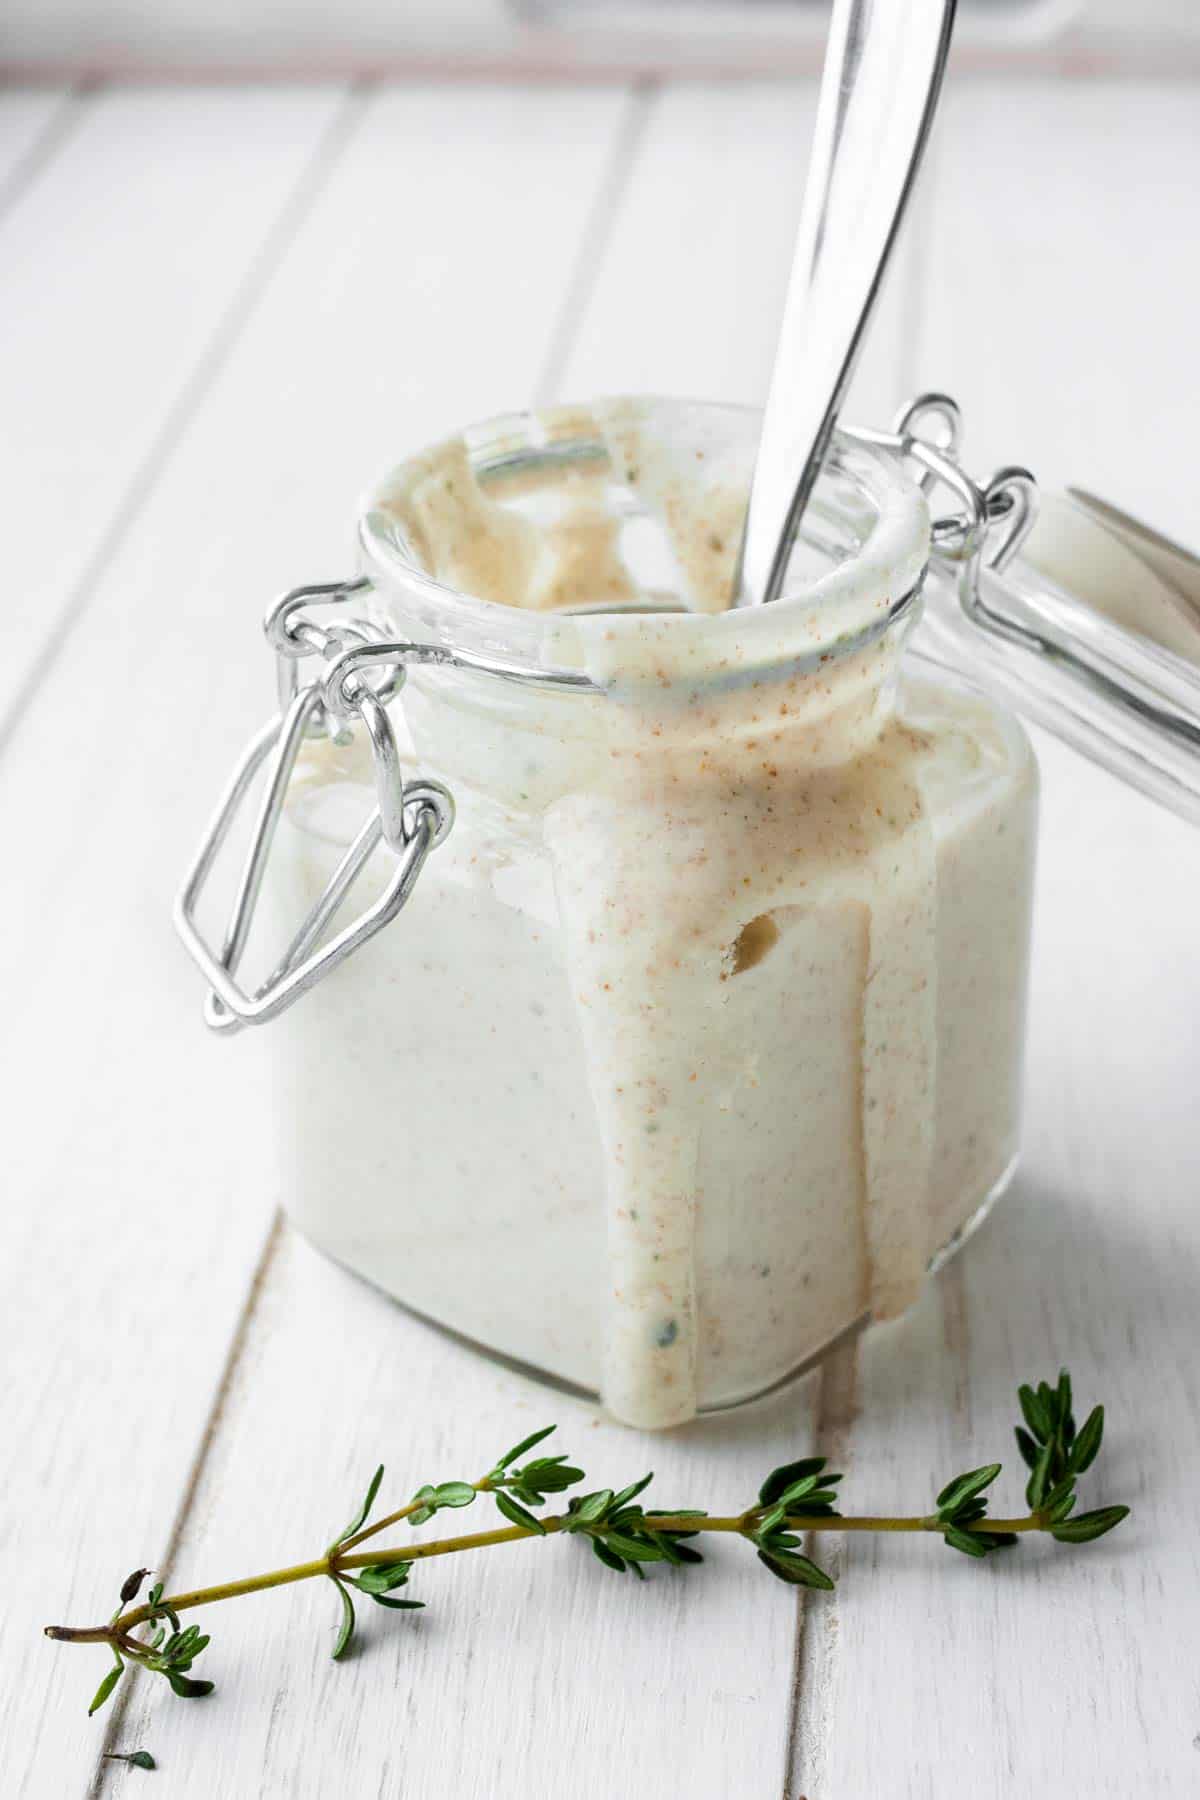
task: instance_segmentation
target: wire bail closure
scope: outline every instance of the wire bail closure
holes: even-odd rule
[[[210,985],[203,1016],[212,1029],[225,1033],[273,1019],[392,920],[405,906],[429,853],[443,841],[454,823],[453,798],[440,782],[405,780],[386,704],[399,691],[405,676],[404,662],[392,656],[382,681],[372,688],[360,673],[344,672],[333,705],[320,678],[300,686],[299,661],[314,654],[337,663],[378,636],[362,619],[326,626],[302,615],[304,605],[344,603],[370,589],[368,579],[290,589],[269,611],[263,629],[276,654],[280,711],[252,740],[236,766],[176,902],[174,923]],[[355,717],[363,722],[372,746],[377,804],[267,979],[249,993],[235,976],[254,919],[269,856],[297,758],[306,738],[328,736],[344,740],[346,723]],[[268,773],[221,948],[214,951],[201,932],[195,914],[218,855],[263,764]],[[398,861],[379,898],[319,950],[315,948],[382,838]]]
[[[409,664],[440,666],[539,687],[604,692],[589,676],[573,670],[529,667],[441,645],[386,639],[372,622],[358,615],[326,624],[308,614],[311,606],[342,606],[371,592],[369,576],[292,588],[271,606],[263,624],[275,656],[279,711],[250,742],[236,766],[180,891],[174,910],[176,929],[209,984],[203,1016],[212,1030],[227,1033],[274,1019],[395,918],[406,904],[430,853],[444,841],[454,822],[454,798],[435,780],[406,780],[387,708],[403,686]],[[364,727],[371,745],[377,804],[267,978],[251,992],[237,980],[292,773],[305,739],[327,737],[345,743],[356,720]],[[850,439],[893,451],[916,465],[925,493],[946,485],[960,502],[962,511],[934,519],[932,560],[953,570],[962,609],[979,627],[1042,649],[1035,634],[987,606],[979,587],[983,569],[1000,570],[1013,558],[1035,520],[1036,484],[1026,469],[1004,468],[982,487],[957,462],[961,423],[957,404],[945,394],[929,393],[902,409],[891,433],[848,429]],[[267,775],[221,948],[208,944],[195,917],[218,856],[263,766]],[[380,896],[325,943],[320,942],[381,840],[397,860]],[[322,659],[320,674],[302,685],[299,664],[311,656]]]

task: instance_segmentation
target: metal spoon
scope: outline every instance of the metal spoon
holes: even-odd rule
[[[835,0],[815,126],[813,154],[751,492],[733,603],[741,608],[777,598],[795,536],[821,466],[918,170],[938,101],[957,0]]]

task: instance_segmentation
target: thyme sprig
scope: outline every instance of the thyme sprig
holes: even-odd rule
[[[1131,1510],[1122,1504],[1075,1514],[1077,1480],[1096,1461],[1104,1430],[1104,1410],[1098,1405],[1076,1430],[1070,1377],[1064,1369],[1055,1384],[1022,1385],[1018,1393],[1024,1424],[1016,1428],[1017,1445],[1030,1472],[1026,1488],[1027,1514],[1007,1519],[988,1515],[989,1492],[1002,1470],[998,1462],[957,1474],[939,1491],[931,1513],[913,1516],[844,1516],[836,1509],[842,1474],[829,1470],[823,1456],[801,1458],[770,1471],[751,1506],[738,1515],[717,1516],[695,1509],[646,1510],[640,1499],[653,1478],[650,1473],[618,1490],[604,1488],[570,1498],[563,1512],[538,1517],[537,1509],[584,1480],[584,1472],[561,1455],[526,1456],[556,1429],[550,1425],[521,1440],[478,1479],[423,1484],[408,1503],[369,1523],[383,1481],[384,1467],[377,1468],[350,1523],[316,1560],[219,1585],[164,1597],[162,1581],[152,1585],[143,1604],[133,1606],[151,1570],[136,1569],[121,1586],[117,1610],[105,1625],[83,1628],[48,1625],[45,1634],[55,1640],[106,1645],[114,1659],[88,1709],[92,1714],[105,1704],[130,1664],[161,1675],[180,1698],[200,1698],[215,1685],[188,1672],[209,1641],[196,1625],[180,1626],[180,1612],[307,1579],[328,1579],[338,1591],[339,1613],[332,1654],[339,1661],[350,1647],[356,1630],[355,1593],[392,1610],[418,1610],[426,1603],[399,1596],[417,1563],[428,1558],[560,1535],[581,1538],[608,1570],[645,1579],[645,1565],[660,1562],[678,1569],[704,1561],[693,1541],[703,1533],[727,1533],[749,1542],[770,1574],[790,1586],[831,1590],[835,1581],[803,1548],[805,1536],[828,1532],[925,1532],[939,1535],[947,1546],[978,1560],[1015,1545],[1022,1534],[1043,1533],[1060,1543],[1085,1544],[1113,1529]],[[359,1546],[397,1522],[418,1528],[441,1512],[463,1508],[490,1493],[505,1527],[364,1552]],[[135,1752],[138,1767],[154,1766],[148,1752]]]

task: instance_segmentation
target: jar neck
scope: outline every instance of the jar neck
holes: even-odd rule
[[[930,552],[925,498],[894,457],[837,438],[792,549],[784,593],[768,606],[727,608],[757,441],[756,418],[731,409],[634,396],[492,421],[422,450],[375,486],[360,517],[360,541],[374,619],[385,635],[447,652],[478,668],[491,663],[523,672],[520,681],[456,668],[411,668],[403,708],[420,759],[444,778],[517,797],[635,781],[644,785],[765,780],[776,763],[796,772],[838,766],[864,753],[888,723],[896,664]]]
[[[419,763],[452,784],[465,785],[517,810],[542,810],[566,793],[586,789],[653,796],[695,791],[699,801],[716,789],[733,792],[848,764],[869,753],[894,717],[897,668],[909,622],[905,619],[859,652],[829,659],[814,670],[786,664],[742,679],[729,670],[723,679],[646,685],[627,695],[555,693],[443,669],[413,671],[401,703]]]

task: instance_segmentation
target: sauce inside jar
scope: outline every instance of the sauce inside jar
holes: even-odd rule
[[[927,1268],[1006,1183],[1016,1152],[1036,793],[1035,767],[1022,729],[988,700],[903,675],[900,658],[928,536],[920,493],[864,455],[814,513],[814,533],[779,602],[749,614],[726,611],[755,438],[754,419],[725,409],[623,400],[538,414],[488,438],[455,438],[410,460],[372,497],[367,536],[383,534],[395,559],[372,567],[379,615],[392,632],[507,648],[513,632],[548,665],[585,668],[598,685],[594,695],[534,692],[473,674],[414,671],[400,703],[417,765],[454,789],[459,824],[429,863],[405,915],[282,1022],[284,1099],[294,1127],[291,1207],[310,1236],[412,1306],[501,1354],[595,1392],[629,1424],[659,1429],[764,1391],[863,1316],[891,1317],[912,1301]],[[314,901],[370,803],[363,746],[308,745],[290,804],[288,916]]]

